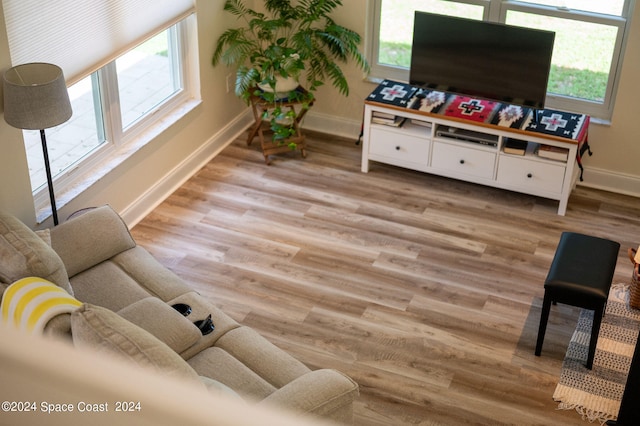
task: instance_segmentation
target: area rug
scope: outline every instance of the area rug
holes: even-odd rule
[[[559,403],[559,409],[575,409],[583,418],[591,422],[598,421],[602,424],[608,420],[617,418],[629,368],[640,326],[640,310],[631,309],[628,304],[629,296],[629,286],[622,284],[614,284],[611,289],[604,317],[601,326],[592,371],[583,366],[586,362],[594,311],[586,310],[581,311],[576,329],[569,344],[562,368],[558,384],[552,398]]]

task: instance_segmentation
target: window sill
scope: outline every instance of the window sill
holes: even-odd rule
[[[160,135],[170,127],[182,119],[202,103],[201,99],[189,99],[162,117],[153,125],[141,133],[134,139],[106,154],[96,167],[90,167],[91,171],[86,171],[74,179],[76,183],[61,189],[56,187],[56,204],[58,212],[99,181],[105,177],[120,165]],[[47,203],[36,211],[36,217],[38,226],[53,217],[47,196]],[[64,222],[64,217],[59,214],[60,223]],[[45,185],[44,192],[48,191]]]
[[[590,124],[593,124],[602,126],[607,127],[611,127],[612,123],[611,120],[607,119],[598,118],[594,117],[590,117]]]

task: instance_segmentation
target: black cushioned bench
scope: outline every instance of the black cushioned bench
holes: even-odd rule
[[[542,349],[551,304],[562,303],[594,311],[594,317],[586,366],[588,370],[592,368],[599,331],[614,273],[620,245],[619,243],[605,239],[571,232],[563,232],[544,285],[545,291],[536,347],[535,355],[539,356]]]

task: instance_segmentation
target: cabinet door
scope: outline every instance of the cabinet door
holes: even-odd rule
[[[371,158],[381,161],[389,159],[391,164],[404,165],[405,163],[409,167],[413,164],[427,165],[429,153],[430,139],[406,134],[396,130],[397,129],[389,130],[385,129],[380,126],[372,126],[370,134],[369,151]]]
[[[566,167],[564,163],[554,164],[550,163],[503,155],[500,160],[497,181],[505,185],[518,188],[525,192],[546,192],[560,194],[563,186]]]
[[[432,167],[436,169],[441,169],[458,174],[488,179],[493,179],[496,155],[495,152],[488,151],[464,147],[443,142],[434,141],[432,160]]]

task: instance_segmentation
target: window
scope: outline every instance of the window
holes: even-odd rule
[[[489,0],[374,0],[373,16],[370,22],[372,39],[369,44],[369,58],[372,65],[372,77],[408,81],[408,70],[410,62],[414,11],[417,10],[475,19],[481,19],[526,27],[555,31],[556,35],[546,103],[547,107],[580,112],[604,119],[611,117],[622,58],[622,49],[628,28],[627,21],[633,0],[590,1],[570,0],[533,0],[511,1]]]
[[[48,62],[62,67],[67,84],[73,111],[71,119],[62,125],[46,130],[48,151],[56,189],[81,190],[145,144],[180,115],[196,103],[187,102],[195,97],[194,88],[197,54],[187,51],[197,46],[189,40],[196,37],[195,1],[190,0],[96,0],[43,2],[39,0],[1,0],[12,64],[23,64],[31,62]],[[24,132],[36,210],[44,210],[48,202],[39,132]]]
[[[183,88],[180,68],[181,64],[174,27],[163,32],[118,58],[115,62],[116,71],[118,82],[118,97],[121,109],[122,131],[128,129],[155,109],[164,103]]]
[[[52,172],[56,186],[64,187],[74,181],[74,176],[89,170],[143,130],[157,118],[188,98],[189,94],[184,77],[186,62],[184,52],[186,41],[184,27],[187,23],[182,22],[174,25],[118,57],[95,72],[69,87],[69,93],[73,111],[72,119],[61,125],[46,130],[48,149]],[[37,206],[48,203],[43,158],[39,131],[24,131],[31,181]]]
[[[97,116],[92,110],[94,100],[92,88],[94,76],[90,76],[68,88],[73,114],[70,120],[63,124],[46,130],[47,144],[52,174],[55,178],[103,144],[105,140],[103,135],[98,130]],[[24,130],[23,134],[26,149],[32,189],[34,193],[47,190],[43,186],[47,183],[39,131],[35,130]],[[100,106],[98,97],[98,107]]]

